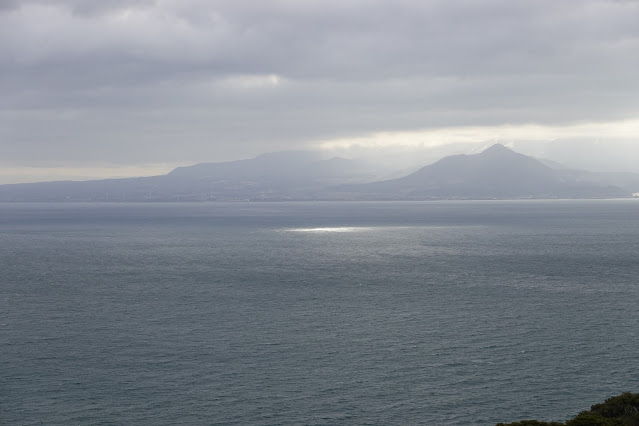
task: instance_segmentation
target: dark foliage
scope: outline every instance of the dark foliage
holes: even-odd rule
[[[546,422],[534,420],[523,420],[518,422],[508,423],[500,423],[496,426],[639,426],[639,394],[634,394],[626,392],[622,394],[608,399],[603,403],[593,405],[589,411],[584,411],[580,413],[574,418],[563,423],[559,422]]]

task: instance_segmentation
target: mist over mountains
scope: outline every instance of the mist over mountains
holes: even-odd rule
[[[442,199],[510,199],[533,198],[597,198],[630,197],[639,190],[639,174],[627,173],[602,173],[569,169],[551,160],[542,161],[516,152],[500,144],[496,144],[476,154],[463,154],[447,156],[412,173],[393,179],[384,179],[384,175],[373,163],[362,160],[335,157],[327,159],[313,151],[286,151],[262,155],[251,159],[217,163],[203,163],[175,169],[166,175],[132,178],[85,181],[63,181],[22,184],[0,185],[0,202],[116,201],[235,201],[239,200],[262,201],[295,200],[419,200]]]
[[[496,144],[477,154],[448,156],[405,177],[380,182],[344,187],[347,191],[368,194],[373,198],[385,193],[389,198],[407,199],[454,198],[472,199],[477,198],[583,198],[616,197],[629,196],[628,189],[639,182],[636,175],[627,176],[628,181],[623,181],[618,174],[602,174],[564,169],[558,164],[552,166],[532,157],[517,153],[501,144]]]

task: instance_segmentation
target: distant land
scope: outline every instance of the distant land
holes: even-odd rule
[[[379,174],[363,161],[342,158],[322,159],[317,153],[304,151],[287,151],[262,155],[252,159],[218,163],[203,163],[175,169],[166,175],[132,178],[80,181],[62,181],[0,185],[0,202],[76,202],[83,201],[114,202],[225,201],[339,200],[403,200],[601,198],[631,197],[639,191],[639,173],[601,173],[567,169],[550,160],[540,160],[516,152],[500,144],[496,144],[477,154],[447,156],[406,176],[388,180],[379,180]]]
[[[501,144],[495,144],[478,154],[448,156],[407,176],[396,179],[365,184],[343,186],[343,191],[359,194],[364,194],[371,198],[412,199],[477,199],[564,198],[603,198],[632,196],[633,188],[639,188],[639,175],[630,173],[598,173],[564,169],[559,165],[549,161],[543,162],[532,157],[517,153]]]

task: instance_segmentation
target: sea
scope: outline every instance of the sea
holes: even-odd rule
[[[388,202],[71,203],[49,204],[0,204],[0,424],[13,425],[484,425],[528,419],[563,421],[623,391],[639,392],[639,199],[620,200],[559,200]]]

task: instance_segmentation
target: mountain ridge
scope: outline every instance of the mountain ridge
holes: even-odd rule
[[[403,198],[414,199],[447,198],[589,198],[623,196],[624,190],[602,182],[588,182],[570,178],[568,174],[558,172],[535,158],[518,153],[500,144],[496,144],[479,153],[470,155],[462,154],[445,157],[430,165],[426,166],[407,176],[390,180],[359,185],[344,186],[338,189],[345,192],[376,194],[399,194]]]
[[[62,181],[0,185],[0,202],[37,201],[153,201],[312,200],[418,200],[441,199],[594,198],[628,197],[639,189],[639,175],[627,174],[606,174],[550,167],[537,159],[514,151],[500,144],[495,144],[478,153],[447,156],[408,175],[393,179],[375,180],[376,172],[361,161],[336,157],[326,159],[317,153],[305,151],[288,151],[266,154],[250,159],[216,163],[203,163],[177,168],[165,175],[88,181]]]

